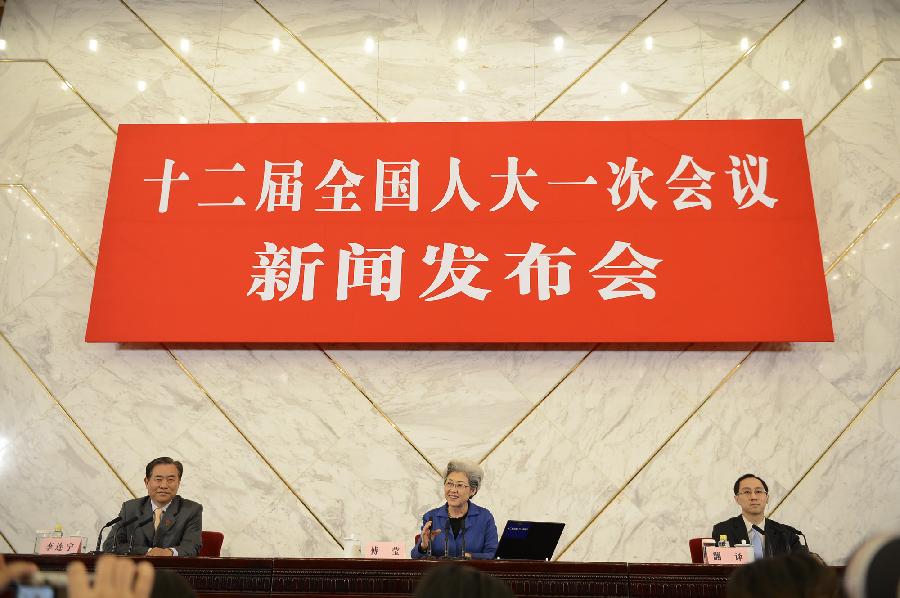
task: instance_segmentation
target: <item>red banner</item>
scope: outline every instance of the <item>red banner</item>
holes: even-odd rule
[[[833,337],[802,128],[799,120],[740,121],[125,125],[119,128],[86,339],[93,342],[502,342],[833,341]]]

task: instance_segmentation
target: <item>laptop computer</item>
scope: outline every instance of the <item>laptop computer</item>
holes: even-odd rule
[[[560,538],[565,524],[554,522],[539,522],[508,520],[499,542],[495,558],[502,560],[549,560],[552,556]]]

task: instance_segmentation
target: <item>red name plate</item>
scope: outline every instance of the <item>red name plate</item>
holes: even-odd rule
[[[122,125],[119,130],[86,338],[89,342],[348,342],[833,341],[833,337],[802,128],[799,120],[750,121],[423,123],[191,125]]]

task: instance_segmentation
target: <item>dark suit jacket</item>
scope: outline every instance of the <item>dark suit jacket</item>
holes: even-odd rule
[[[134,522],[125,528],[117,524],[114,533],[110,533],[103,545],[104,552],[113,552],[114,538],[118,538],[118,552],[126,552],[132,533],[134,533],[134,554],[144,554],[152,547],[175,548],[179,556],[198,556],[201,546],[202,514],[202,505],[176,495],[162,515],[158,529],[154,532],[152,520],[140,528],[136,528],[140,520]],[[125,521],[137,515],[142,519],[146,516],[152,516],[152,506],[149,496],[125,501],[118,515]]]
[[[766,518],[765,525],[764,557],[778,556],[787,554],[794,551],[807,551],[806,547],[801,543],[798,535],[790,531],[781,524],[773,520]],[[730,545],[740,544],[742,540],[749,543],[749,538],[743,516],[739,515],[717,524],[713,527],[711,537],[718,542],[720,535],[726,535]]]

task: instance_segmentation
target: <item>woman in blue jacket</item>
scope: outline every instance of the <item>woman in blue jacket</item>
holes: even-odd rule
[[[480,487],[484,473],[479,465],[466,461],[452,460],[448,463],[444,479],[444,495],[447,501],[443,506],[427,511],[424,516],[419,545],[412,547],[411,558],[422,558],[427,556],[481,559],[493,559],[498,545],[498,536],[495,521],[490,511],[471,502]]]

